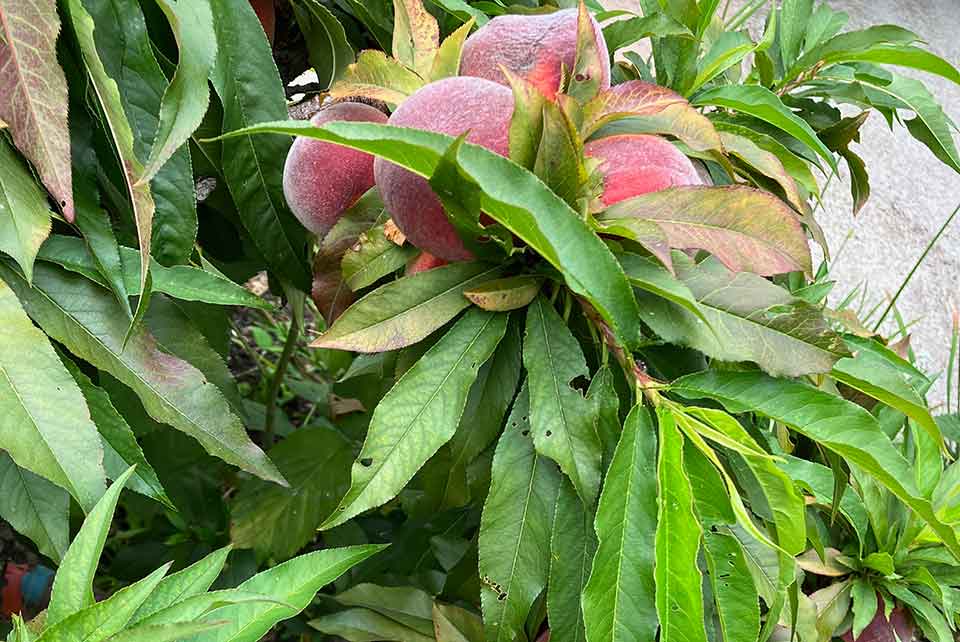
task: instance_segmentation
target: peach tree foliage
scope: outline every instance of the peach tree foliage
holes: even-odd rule
[[[846,16],[811,0],[777,1],[756,40],[715,1],[640,1],[641,15],[605,11],[597,4],[523,2],[296,0],[276,2],[275,50],[294,37],[330,98],[369,101],[394,112],[428,83],[446,82],[513,36],[494,19],[509,12],[549,25],[568,61],[543,76],[489,65],[482,73],[513,101],[507,143],[501,154],[455,135],[379,123],[287,121],[286,91],[258,15],[246,0],[0,0],[0,515],[59,569],[47,618],[15,625],[10,640],[255,640],[282,619],[310,620],[314,636],[386,640],[554,640],[819,640],[877,630],[903,612],[930,641],[952,640],[957,604],[956,468],[941,458],[944,437],[924,398],[931,380],[848,313],[831,309],[828,264],[813,265],[809,243],[826,244],[814,214],[825,179],[846,164],[857,210],[870,195],[867,168],[851,147],[872,112],[906,129],[938,159],[960,172],[954,125],[908,68],[960,82],[956,68],[919,45],[919,36],[892,24],[845,32]],[[363,152],[427,180],[468,259],[438,266],[403,237],[376,186],[365,193],[319,239],[300,225],[284,195],[284,168],[293,135]],[[314,342],[327,380],[297,393],[321,409],[309,426],[286,428],[275,395],[245,400],[225,363],[229,317],[237,307],[276,311],[240,284],[264,269],[294,317],[287,348],[295,348],[307,294],[329,326]],[[90,590],[120,491],[127,487],[126,515],[162,513],[182,537],[249,550],[270,569],[209,593],[229,549],[169,565],[97,602]],[[610,200],[606,157],[631,167],[611,141],[641,134],[701,172],[692,184]],[[82,527],[71,534],[70,507],[87,515]],[[335,412],[333,400],[357,399],[350,414]],[[646,39],[652,48],[648,59],[629,48]],[[337,580],[327,599],[313,600],[318,590]]]

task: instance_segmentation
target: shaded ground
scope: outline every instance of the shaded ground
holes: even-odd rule
[[[902,129],[891,132],[879,115],[873,114],[863,130],[865,145],[855,149],[865,160],[873,191],[869,202],[856,219],[852,216],[848,174],[844,165],[839,181],[835,179],[827,191],[824,211],[817,214],[835,254],[850,234],[843,252],[834,263],[832,273],[839,282],[834,298],[840,298],[863,281],[868,284],[868,301],[874,303],[894,293],[938,228],[960,201],[960,176],[935,159],[931,153]],[[953,312],[960,304],[960,216],[917,272],[900,300],[900,310],[907,321],[918,320],[911,330],[920,366],[935,374],[946,369]],[[849,30],[882,23],[898,24],[914,31],[926,40],[930,49],[953,64],[960,65],[960,2],[956,0],[831,0],[830,7],[850,14]],[[919,75],[954,121],[960,122],[960,87],[938,77]],[[637,0],[602,0],[605,7],[639,11]],[[929,398],[932,405],[944,402],[946,381],[941,376]],[[734,0],[733,7],[744,3]]]

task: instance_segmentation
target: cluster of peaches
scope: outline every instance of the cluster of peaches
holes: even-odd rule
[[[572,8],[545,15],[509,15],[496,17],[465,40],[459,75],[427,84],[404,100],[389,117],[383,111],[361,102],[337,102],[320,110],[311,121],[318,126],[332,121],[363,121],[424,130],[457,137],[467,133],[465,140],[507,157],[509,153],[509,131],[516,100],[503,70],[526,80],[550,100],[556,100],[565,74],[574,68],[578,36],[578,11]],[[313,139],[298,138],[290,150],[284,170],[284,192],[291,210],[306,228],[321,237],[366,192],[375,185],[395,225],[423,254],[415,261],[412,272],[472,257],[445,214],[441,203],[426,180],[383,159],[375,159],[368,154]],[[702,184],[701,176],[688,158],[662,137],[640,134],[618,134],[586,142],[583,155],[594,160],[602,179],[601,203],[606,206],[639,195],[677,185]],[[606,65],[600,77],[601,90],[610,88],[609,58],[598,22],[590,17]]]

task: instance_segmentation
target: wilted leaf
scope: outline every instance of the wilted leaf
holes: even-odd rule
[[[282,483],[282,478],[268,458],[248,437],[240,420],[231,410],[222,394],[196,368],[166,352],[142,326],[135,329],[124,348],[123,339],[127,330],[126,318],[115,299],[104,289],[92,282],[47,264],[38,264],[33,289],[8,268],[0,264],[0,274],[18,294],[28,313],[50,336],[63,343],[72,353],[114,376],[136,392],[148,413],[156,420],[170,425],[197,439],[209,452],[256,475]]]
[[[46,196],[39,188],[27,168],[25,168],[5,140],[0,139],[0,251],[4,252],[16,260],[26,277],[28,282],[32,280],[33,263],[41,245],[47,237],[51,228],[51,214],[48,208]]]
[[[835,548],[824,548],[825,559],[821,559],[817,551],[812,548],[809,550],[797,557],[797,565],[804,570],[813,574],[828,577],[841,577],[852,573],[851,569],[840,563],[837,559],[843,554]]]
[[[428,78],[439,48],[439,27],[437,21],[426,9],[420,0],[393,0],[395,20],[393,35],[393,55],[400,62],[420,75],[424,79]]]
[[[98,434],[80,390],[65,368],[44,334],[31,323],[15,294],[13,279],[28,287],[10,268],[3,265],[0,271],[0,292],[0,419],[0,445],[19,466],[45,478],[70,492],[85,511],[89,511],[104,491],[103,451]]]
[[[538,278],[525,275],[492,280],[485,282],[464,292],[464,296],[477,306],[485,310],[496,311],[509,311],[525,307],[531,303],[539,291],[542,283]]]
[[[681,95],[668,88],[642,81],[629,81],[602,92],[584,107],[582,131],[585,139],[605,125],[628,118],[630,122],[613,125],[627,127],[631,133],[669,134],[679,139],[696,151],[722,150],[722,143],[711,122],[697,110]]]
[[[587,506],[592,506],[599,490],[601,471],[602,449],[594,426],[596,419],[596,406],[572,386],[573,380],[590,375],[582,351],[570,330],[550,303],[540,296],[528,309],[524,346],[524,365],[527,369],[530,400],[530,422],[532,438],[538,453],[557,462],[562,470],[571,480],[579,496]]]
[[[676,252],[674,257],[679,279],[692,291],[709,326],[683,308],[659,298],[639,294],[646,313],[645,320],[663,340],[693,347],[716,359],[732,361],[753,361],[773,375],[797,376],[818,372],[827,372],[838,359],[850,355],[840,336],[832,331],[817,308],[793,296],[787,291],[753,274],[729,272],[713,258],[697,264]]]
[[[550,536],[555,503],[561,479],[559,472],[548,460],[537,455],[529,434],[529,397],[525,384],[514,403],[510,418],[497,446],[492,465],[490,491],[484,504],[479,537],[479,570],[481,585],[481,597],[487,640],[494,642],[512,642],[522,632],[530,608],[547,584],[550,561]]]
[[[501,268],[477,262],[460,262],[404,277],[384,285],[365,296],[347,309],[324,334],[311,344],[312,347],[343,349],[361,352],[382,352],[415,344],[449,321],[471,303],[462,295],[465,290],[500,273]]]
[[[68,493],[45,479],[18,466],[7,452],[0,451],[0,487],[4,488],[0,496],[0,517],[18,532],[33,541],[40,553],[59,563],[67,549],[69,541],[69,518],[70,498]]]
[[[56,5],[52,0],[3,0],[0,4],[0,117],[9,129],[15,144],[34,165],[46,187],[55,198],[68,221],[74,220],[71,168],[70,141],[67,122],[67,86],[64,74],[57,62],[56,43],[60,28]]]
[[[410,95],[416,91],[424,84],[424,80],[392,58],[388,58],[382,51],[366,50],[359,53],[356,62],[348,66],[342,80],[331,86],[330,95],[335,98],[345,98],[359,96],[380,100],[394,106],[398,105]]]
[[[654,548],[650,544],[655,538],[657,518],[656,433],[648,411],[640,406],[633,408],[624,423],[623,432],[610,465],[597,510],[596,530],[599,541],[589,580],[583,591],[582,605],[588,640],[599,642],[619,642],[637,639],[653,639],[658,625],[655,597],[654,568]]]
[[[454,435],[465,405],[468,393],[481,365],[489,358],[506,331],[507,316],[473,309],[465,315],[403,375],[381,401],[374,412],[363,447],[352,468],[351,486],[335,511],[320,527],[325,530],[341,524],[364,511],[381,505],[396,496],[430,457]]]
[[[806,236],[795,213],[784,203],[771,194],[745,186],[705,187],[701,185],[672,188],[635,197],[613,205],[598,217],[603,226],[622,219],[638,218],[654,222],[665,232],[670,247],[681,249],[701,249],[709,251],[733,271],[747,271],[766,276],[796,271],[812,272],[812,262]]]
[[[349,485],[349,466],[353,459],[353,446],[337,431],[323,427],[299,429],[269,451],[269,455],[289,484],[288,488],[258,479],[249,479],[242,482],[231,504],[231,541],[240,548],[254,548],[261,557],[281,560],[289,558],[315,537],[317,527],[335,507],[339,498]]]

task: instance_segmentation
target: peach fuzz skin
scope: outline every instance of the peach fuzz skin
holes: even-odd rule
[[[465,76],[476,76],[507,85],[508,81],[502,71],[501,66],[532,83],[548,98],[555,99],[560,87],[562,67],[569,73],[573,70],[576,57],[578,26],[578,11],[574,8],[543,15],[508,15],[496,17],[468,38],[464,46],[460,73]],[[601,54],[606,65],[602,72],[601,89],[610,87],[609,57],[599,23],[591,16],[594,31],[602,48]]]
[[[691,161],[668,141],[655,135],[615,135],[586,143],[584,154],[600,161],[599,171],[603,178],[602,202],[606,206],[640,195],[682,185],[699,185],[703,182]]]
[[[507,157],[509,150],[509,128],[514,106],[512,90],[493,82],[479,78],[459,76],[445,79],[426,85],[405,100],[388,120],[389,125],[413,128],[456,136],[469,132],[465,140]],[[384,202],[396,225],[413,245],[445,261],[467,260],[472,257],[446,216],[441,203],[426,180],[379,157],[374,164],[376,182]]]
[[[374,186],[373,155],[329,143],[299,136],[294,142],[286,159],[283,177],[283,190],[290,209],[305,228],[319,236],[324,235],[348,208],[352,206],[364,193]],[[361,103],[341,102],[324,108],[311,119],[312,124],[319,126],[329,122],[346,121],[387,123],[387,116],[376,108]]]

